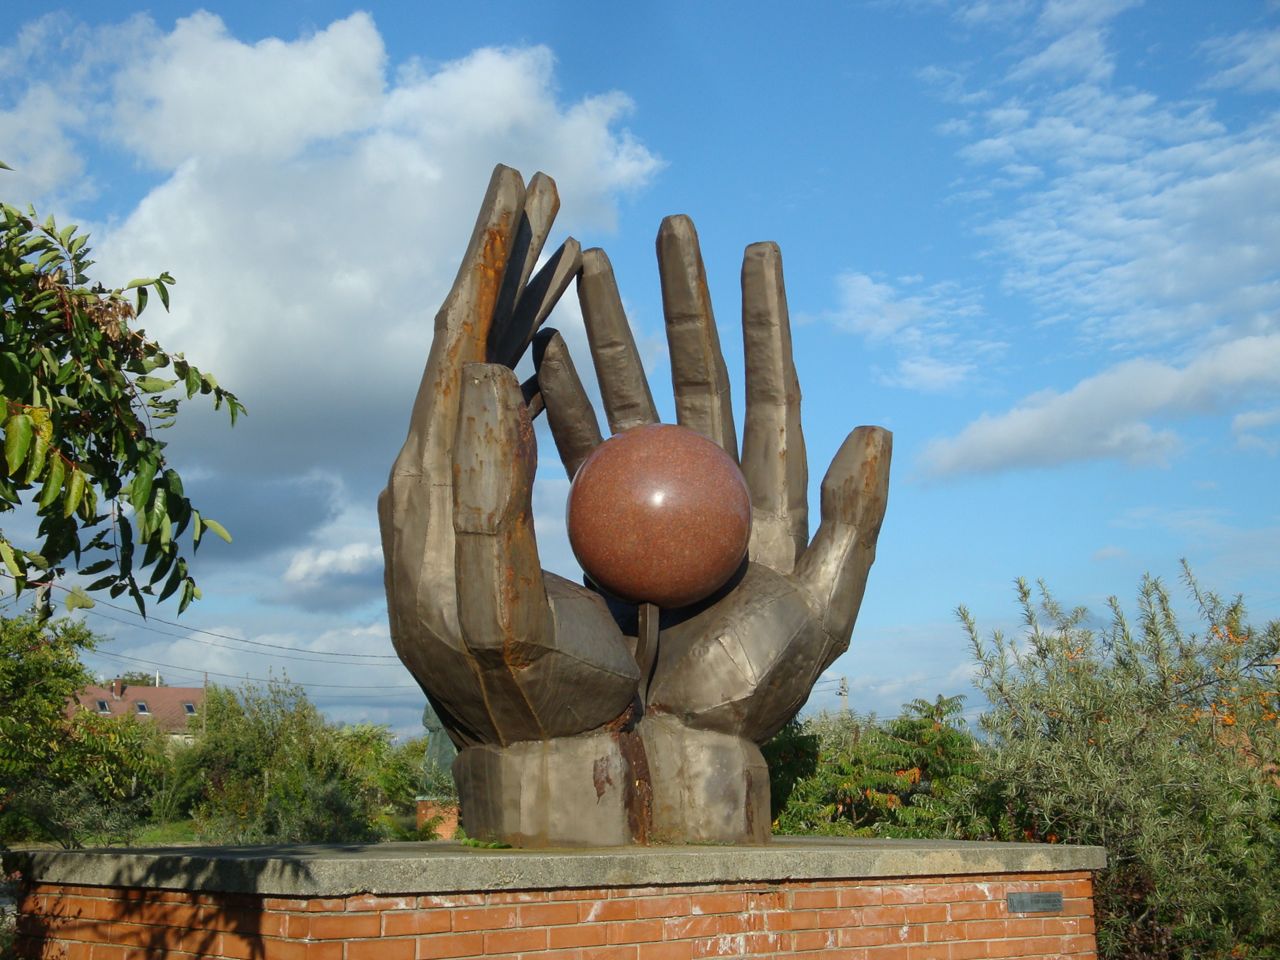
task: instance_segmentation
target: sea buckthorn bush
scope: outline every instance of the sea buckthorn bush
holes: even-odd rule
[[[1016,584],[1025,629],[1009,637],[997,631],[984,640],[965,608],[959,610],[978,664],[977,684],[991,705],[979,720],[985,743],[983,771],[970,794],[966,822],[986,824],[980,835],[1009,839],[1104,845],[1110,862],[1096,885],[1101,955],[1130,958],[1280,957],[1280,778],[1278,772],[1280,622],[1251,628],[1241,597],[1229,602],[1201,589],[1184,565],[1186,586],[1198,620],[1195,630],[1184,629],[1163,583],[1149,576],[1141,582],[1134,621],[1112,597],[1107,618],[1098,622],[1083,609],[1064,610],[1041,583],[1038,597],[1024,580]]]

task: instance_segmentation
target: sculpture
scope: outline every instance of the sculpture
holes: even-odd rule
[[[515,169],[496,167],[454,286],[437,314],[433,339],[405,442],[378,503],[392,638],[398,654],[422,687],[459,751],[453,766],[467,833],[523,846],[691,842],[765,842],[770,830],[768,772],[758,747],[799,711],[820,673],[848,647],[886,505],[891,435],[878,427],[858,427],[841,446],[821,486],[821,525],[808,537],[807,471],[780,255],[771,242],[747,247],[742,273],[747,403],[741,459],[753,513],[748,561],[714,594],[681,610],[631,605],[540,569],[530,503],[536,459],[532,417],[545,409],[558,452],[571,478],[603,436],[560,334],[538,328],[575,276],[609,427],[614,434],[658,419],[607,256],[569,239],[532,275],[560,202],[553,181],[539,172],[526,187]],[[739,458],[729,390],[696,234],[687,217],[668,217],[661,226],[657,246],[678,420]],[[511,369],[532,344],[537,375],[522,387]]]

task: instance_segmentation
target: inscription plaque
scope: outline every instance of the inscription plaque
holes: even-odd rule
[[[1008,894],[1007,899],[1009,913],[1036,913],[1063,912],[1063,894],[1059,892],[1022,892]]]

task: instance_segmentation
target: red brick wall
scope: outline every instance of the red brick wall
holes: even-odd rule
[[[156,956],[234,958],[238,960],[418,960],[483,956],[505,960],[682,960],[783,955],[808,960],[964,960],[971,958],[1095,958],[1095,944],[1089,872],[938,878],[791,882],[494,892],[423,896],[358,896],[306,899],[79,886],[35,885],[19,903],[19,955],[74,960],[139,960]],[[1062,892],[1065,910],[1060,914],[1009,915],[1005,894],[1019,891]]]

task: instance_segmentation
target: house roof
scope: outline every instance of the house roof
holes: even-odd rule
[[[111,686],[88,686],[77,695],[76,700],[83,708],[102,715],[129,716],[154,722],[167,734],[187,733],[189,719],[200,714],[203,707],[205,690],[201,687],[161,687],[121,685],[118,696],[114,695]],[[140,708],[140,704],[145,706],[145,711]]]

